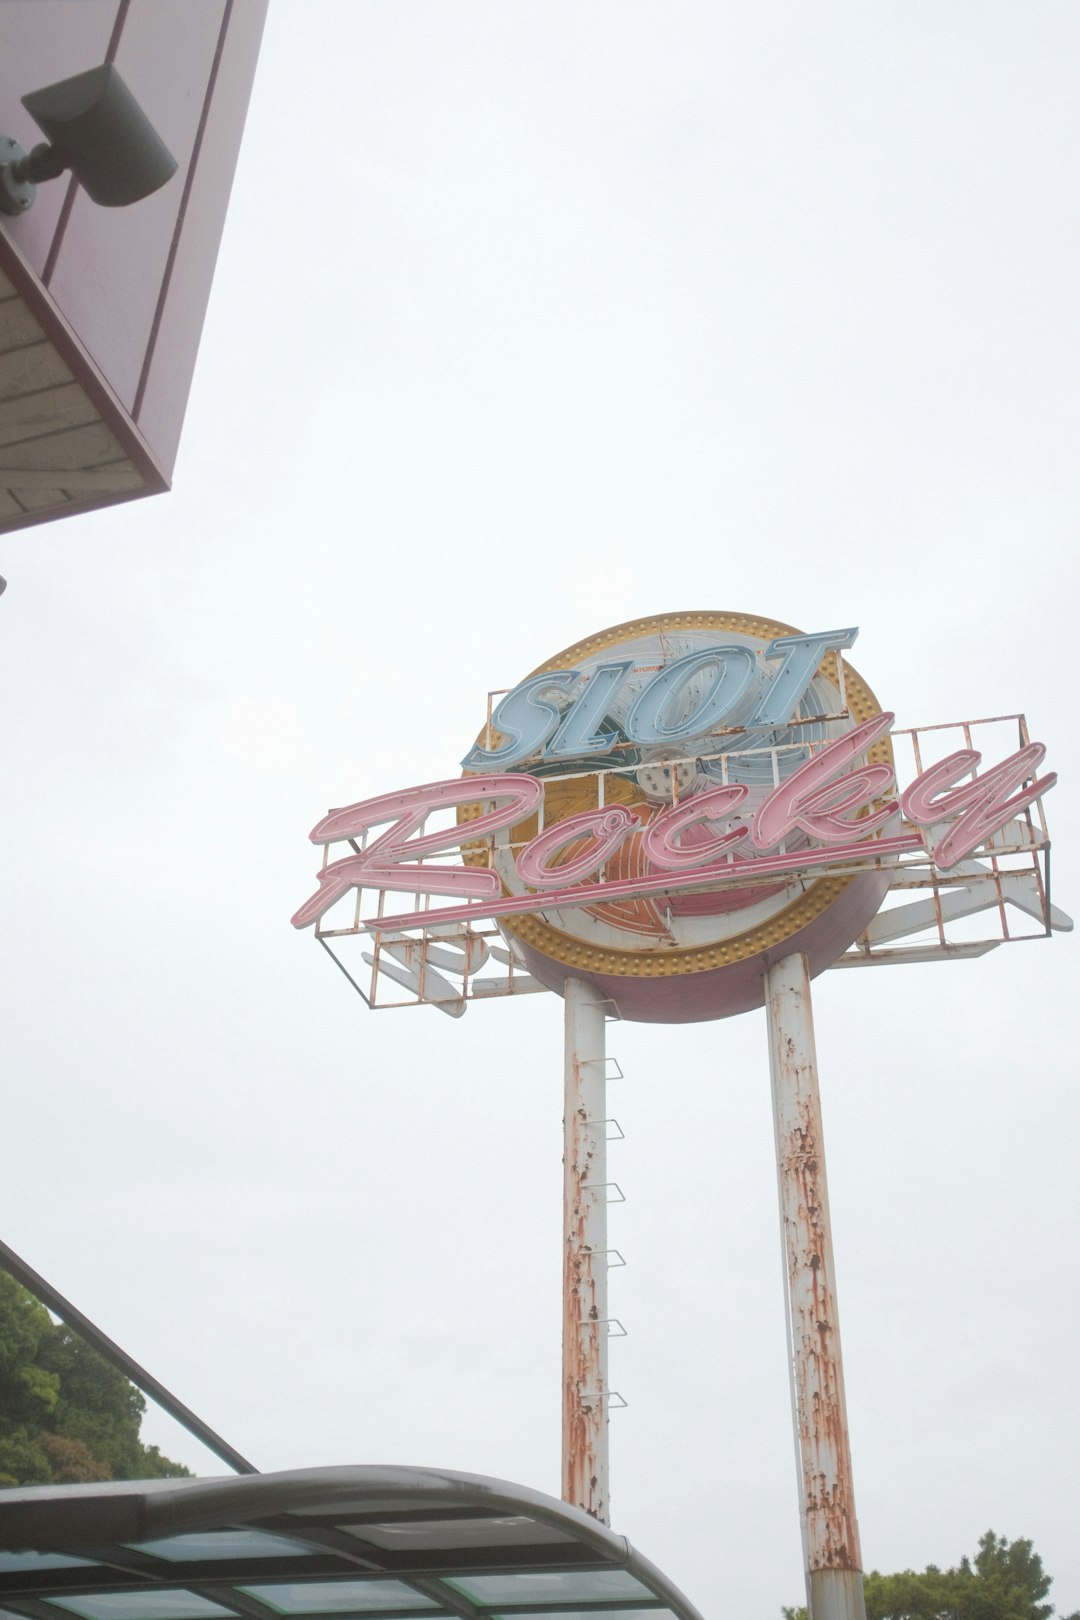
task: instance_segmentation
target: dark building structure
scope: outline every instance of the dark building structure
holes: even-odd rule
[[[160,189],[126,207],[101,206],[69,171],[38,186],[33,205],[18,213],[0,213],[0,530],[17,528],[168,489],[171,478],[269,0],[6,0],[0,11],[0,162],[17,146],[28,152],[45,138],[22,97],[111,63],[177,166]]]

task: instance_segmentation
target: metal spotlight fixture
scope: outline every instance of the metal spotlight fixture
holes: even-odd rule
[[[48,144],[39,144],[28,153],[13,139],[0,135],[0,212],[18,216],[33,205],[37,183],[57,178],[70,169],[92,200],[102,206],[119,207],[131,204],[161,188],[176,171],[176,162],[113,65],[105,64],[24,96],[21,102],[48,138]]]

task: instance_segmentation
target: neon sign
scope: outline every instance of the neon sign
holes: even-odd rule
[[[809,689],[825,651],[851,647],[859,631],[852,628],[806,635],[794,634],[773,638],[759,661],[745,644],[705,646],[670,662],[651,675],[633,700],[625,721],[626,740],[645,745],[683,742],[708,735],[737,712],[762,664],[766,685],[741,726],[764,728],[785,725]],[[604,720],[634,667],[633,658],[600,663],[564,714],[548,694],[553,690],[569,695],[587,676],[583,669],[542,672],[521,682],[500,702],[492,717],[493,725],[507,739],[494,751],[476,744],[462,762],[464,770],[506,768],[540,752],[548,759],[580,757],[607,749],[611,738],[592,730]],[[680,701],[706,671],[712,671],[712,685],[685,713],[672,715]]]
[[[822,847],[755,861],[754,877],[926,849],[940,872],[956,866],[1057,782],[1056,772],[1031,779],[1047,750],[1040,742],[1028,745],[976,780],[934,797],[982,762],[978,751],[958,751],[921,774],[895,802],[878,797],[895,783],[891,769],[879,764],[846,769],[891,728],[895,715],[886,713],[823,748],[766,798],[750,820],[696,846],[682,847],[681,834],[730,817],[745,802],[750,789],[738,783],[716,788],[659,812],[644,831],[644,855],[661,879],[592,882],[638,824],[622,805],[579,813],[538,834],[515,858],[516,870],[533,895],[501,898],[498,875],[491,868],[424,864],[425,858],[514,825],[543,802],[543,780],[529,775],[493,774],[475,780],[451,779],[360,802],[324,817],[309,834],[314,844],[357,839],[389,820],[393,824],[362,852],[331,862],[318,874],[319,888],[291,919],[297,929],[312,924],[351,889],[423,892],[480,902],[439,911],[435,920],[464,921],[471,915],[500,916],[536,909],[536,900],[577,905],[652,892],[690,889],[722,879],[747,881],[732,860],[736,847],[749,842],[755,851],[772,852],[793,832],[803,831]],[[441,833],[413,836],[433,811],[479,800],[506,801],[464,826]],[[372,921],[372,927],[401,930],[434,920],[426,910]],[[876,839],[869,837],[901,811],[921,832]],[[556,858],[570,846],[584,843],[585,850],[560,863]]]
[[[898,795],[890,739],[894,720],[842,656],[858,635],[854,628],[808,633],[741,614],[680,614],[638,621],[589,637],[519,683],[492,706],[487,725],[463,759],[464,776],[373,798],[328,813],[309,835],[326,853],[317,888],[291,919],[296,928],[308,927],[349,894],[420,896],[419,906],[356,916],[376,937],[494,918],[536,978],[557,990],[569,972],[620,988],[620,1001],[641,1017],[716,1017],[760,1003],[758,981],[770,951],[802,948],[818,972],[844,950],[879,909],[899,860],[917,855],[945,875],[1018,819],[1057,779],[1037,774],[1047,751],[1032,741],[983,771],[980,751],[966,746],[927,766]],[[1035,832],[1012,829],[1034,845]],[[432,827],[448,811],[456,821]]]

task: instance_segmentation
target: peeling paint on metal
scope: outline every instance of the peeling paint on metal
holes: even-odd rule
[[[608,1418],[607,1325],[606,1098],[603,1003],[595,991],[582,981],[569,980],[565,993],[566,1047],[564,1135],[564,1189],[562,1498],[606,1523],[609,1519],[607,1426]]]
[[[793,956],[773,965],[765,974],[780,1201],[784,1241],[792,1358],[792,1373],[808,1571],[860,1571],[862,1562],[854,1499],[819,1096],[806,958]]]

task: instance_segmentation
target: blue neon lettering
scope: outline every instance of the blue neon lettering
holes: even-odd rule
[[[639,743],[659,743],[694,738],[712,729],[731,713],[748,689],[755,670],[754,654],[740,645],[710,648],[679,658],[658,673],[639,694],[628,716],[627,731],[632,740]],[[680,722],[668,723],[664,717],[677,695],[694,675],[712,666],[718,671],[708,692],[690,715]]]
[[[573,758],[604,751],[612,741],[599,730],[615,696],[634,666],[632,659],[603,662],[588,673],[587,684],[568,709],[562,711],[547,693],[555,691],[567,694],[586,672],[580,670],[552,671],[528,678],[503,697],[493,712],[492,725],[506,740],[495,750],[475,744],[462,762],[463,769],[475,771],[507,768],[543,752],[547,758]],[[625,723],[625,736],[637,744],[683,742],[706,734],[731,716],[751,685],[757,663],[748,647],[730,645],[702,649],[673,661],[649,680],[632,704]],[[778,727],[790,722],[811,685],[825,652],[850,648],[858,636],[858,627],[775,637],[766,650],[766,660],[781,660],[753,714],[741,723],[749,729]],[[707,692],[689,716],[674,724],[667,719],[681,690],[695,675],[711,667],[717,672]]]
[[[633,658],[599,665],[590,674],[586,688],[565,715],[561,725],[545,751],[548,757],[575,757],[601,751],[611,747],[612,737],[594,731],[605,718],[609,705],[634,663]]]
[[[464,770],[480,771],[492,768],[504,769],[539,752],[557,727],[562,716],[557,704],[539,695],[553,688],[566,693],[581,676],[580,670],[547,672],[528,678],[503,697],[493,711],[492,729],[502,733],[506,740],[497,749],[487,750],[477,742],[461,762]]]
[[[791,719],[812,681],[825,651],[851,648],[858,634],[857,626],[843,629],[777,638],[769,645],[766,656],[772,658],[783,655],[784,661],[772,680],[750,723],[762,727],[783,725]]]

